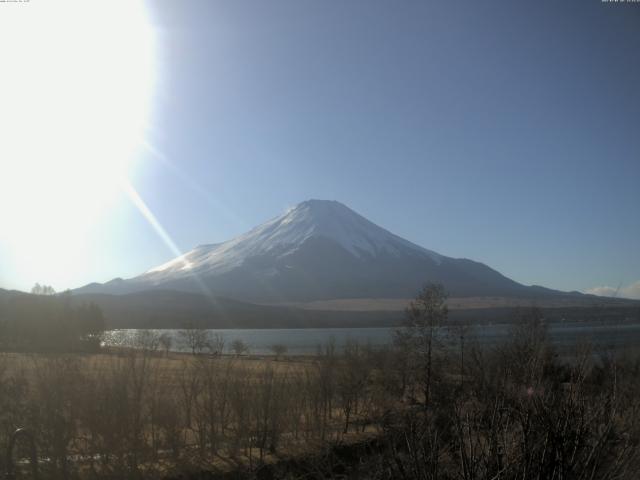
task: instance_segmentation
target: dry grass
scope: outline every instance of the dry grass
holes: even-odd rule
[[[226,355],[218,357],[213,357],[206,355],[196,356],[186,353],[171,352],[167,355],[163,353],[155,353],[148,358],[153,368],[161,371],[165,374],[167,379],[178,379],[185,368],[192,364],[195,359],[201,362],[214,364],[224,362],[232,362],[236,368],[256,373],[268,366],[273,369],[279,374],[301,374],[309,370],[313,364],[310,356],[290,356],[277,360],[273,357],[267,356],[240,356]],[[0,353],[0,361],[7,375],[24,375],[29,379],[33,378],[34,373],[39,367],[39,362],[63,359],[77,361],[81,368],[98,371],[109,369],[117,361],[130,355],[130,351],[123,349],[113,349],[113,353]]]
[[[27,354],[9,353],[0,355],[0,401],[10,407],[0,413],[0,443],[6,443],[11,431],[20,426],[28,426],[36,435],[40,456],[50,458],[43,467],[49,478],[64,478],[71,471],[96,478],[116,476],[142,475],[151,478],[167,474],[174,475],[186,470],[203,470],[225,471],[273,462],[282,457],[312,453],[329,441],[350,442],[369,434],[376,428],[372,423],[357,425],[368,414],[362,402],[361,412],[352,413],[350,428],[344,431],[344,418],[336,385],[338,363],[335,356],[327,357],[331,365],[318,358],[294,357],[278,360],[272,357],[192,355],[123,349],[109,353],[91,354]]]

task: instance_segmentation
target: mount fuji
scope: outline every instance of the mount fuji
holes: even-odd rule
[[[95,293],[124,294],[150,290],[173,290],[227,297],[251,302],[276,303],[359,298],[411,298],[427,282],[441,282],[452,296],[512,296],[523,297],[557,295],[563,293],[541,287],[521,285],[484,264],[467,259],[458,259],[445,256],[412,243],[373,223],[337,201],[308,200],[242,235],[223,243],[202,245],[168,262],[131,279],[116,279],[103,284],[93,283],[77,289],[76,293]]]

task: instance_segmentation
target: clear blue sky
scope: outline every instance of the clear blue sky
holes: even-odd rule
[[[626,286],[640,280],[640,4],[602,3],[598,0],[517,2],[509,1],[407,2],[375,1],[163,1],[146,3],[156,38],[156,80],[147,140],[162,155],[142,154],[131,181],[180,250],[227,239],[282,212],[287,207],[309,198],[337,199],[376,223],[409,240],[446,255],[480,260],[519,282],[567,290],[584,290],[601,285]],[[57,289],[138,274],[174,255],[123,194],[109,213],[96,222],[88,239],[94,259],[66,284],[53,284]],[[22,278],[14,264],[14,277],[0,274],[1,286],[26,288],[35,281],[53,283],[46,278]]]

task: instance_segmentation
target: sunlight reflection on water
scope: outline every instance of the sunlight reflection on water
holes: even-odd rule
[[[318,346],[334,340],[337,348],[341,350],[348,341],[355,341],[362,345],[377,347],[391,344],[395,328],[326,328],[322,329],[208,329],[209,335],[221,334],[225,341],[225,353],[229,353],[231,343],[238,338],[249,345],[250,353],[260,355],[272,354],[271,346],[276,345],[284,345],[290,355],[311,355],[316,353]],[[550,335],[554,344],[559,347],[566,347],[580,342],[589,341],[601,349],[640,346],[640,323],[611,325],[575,323],[550,324]],[[471,341],[477,341],[484,345],[496,344],[509,336],[509,325],[483,325],[474,327],[467,337]],[[136,346],[136,338],[143,329],[122,329],[105,332],[104,342],[105,346]],[[172,351],[189,351],[180,334],[180,330],[145,330],[159,334],[166,333],[172,337]],[[450,341],[453,342],[457,339],[451,336]]]

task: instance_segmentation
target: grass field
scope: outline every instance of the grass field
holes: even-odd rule
[[[503,343],[490,346],[463,342],[445,348],[429,336],[429,328],[408,329],[393,348],[376,349],[351,343],[338,352],[332,344],[325,344],[314,356],[300,357],[219,356],[164,353],[155,348],[117,349],[91,354],[48,354],[6,353],[0,355],[0,449],[7,446],[12,432],[19,427],[27,427],[36,440],[43,478],[63,479],[162,478],[198,478],[199,472],[234,472],[238,478],[254,478],[265,464],[285,472],[269,478],[332,478],[334,465],[322,453],[346,446],[368,444],[361,456],[341,460],[342,478],[387,479],[440,478],[438,472],[466,480],[498,478],[552,478],[559,469],[572,472],[570,478],[636,478],[630,473],[639,467],[640,418],[638,404],[640,360],[627,352],[598,352],[588,343],[573,345],[570,362],[560,358],[549,339],[546,325],[534,311],[521,319]],[[293,477],[287,469],[297,468],[304,465]],[[0,458],[0,472],[8,466]],[[15,457],[26,455],[23,448]]]
[[[41,466],[51,478],[63,478],[71,472],[93,476],[128,475],[132,472],[142,472],[151,478],[199,469],[218,471],[246,468],[279,460],[284,456],[295,456],[314,452],[328,441],[352,442],[370,434],[376,428],[372,422],[361,422],[370,415],[364,393],[353,391],[341,395],[337,388],[337,369],[344,367],[333,354],[323,359],[304,357],[281,359],[246,356],[211,356],[126,350],[91,354],[29,354],[7,353],[0,356],[0,401],[7,407],[0,412],[0,442],[6,443],[12,430],[25,426],[35,434],[40,458],[47,459]],[[348,395],[360,400],[360,405],[350,409],[347,423],[340,399]]]

